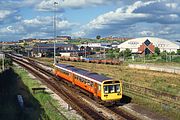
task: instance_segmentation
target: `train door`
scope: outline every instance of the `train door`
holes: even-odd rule
[[[75,83],[75,77],[73,73],[71,73],[70,78],[72,82],[73,86]]]
[[[94,96],[97,97],[98,85],[97,83],[94,83]]]

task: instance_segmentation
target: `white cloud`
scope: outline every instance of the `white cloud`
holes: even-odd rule
[[[32,19],[24,20],[23,23],[26,28],[31,31],[33,31],[35,28],[37,32],[38,31],[51,32],[53,31],[53,17],[49,16],[45,17],[37,17]],[[60,32],[67,31],[71,31],[73,27],[77,26],[79,24],[75,23],[70,23],[70,22],[66,20],[62,20],[58,18],[57,17],[56,24],[56,29],[60,31]]]
[[[0,30],[0,34],[1,36],[3,35],[7,37],[10,35],[16,37],[14,36],[18,36],[18,39],[23,38],[30,38],[37,37],[46,38],[53,37],[53,31],[54,33],[53,24],[53,18],[51,16],[48,16],[44,17],[36,17],[32,19],[29,19],[23,20],[13,24],[6,27],[1,28]],[[56,29],[57,35],[60,35],[65,34],[71,32],[72,29],[78,25],[79,24],[73,23],[68,22],[70,21],[65,20],[57,19],[57,24]]]
[[[166,0],[153,0],[147,1],[143,0],[145,1],[138,1],[130,5],[119,8],[117,10],[108,12],[108,13],[103,14],[94,19],[87,24],[82,27],[81,31],[75,33],[84,33],[79,35],[89,36],[92,37],[98,35],[96,34],[101,34],[102,36],[115,35],[131,35],[129,36],[134,35],[133,37],[138,36],[150,36],[161,35],[164,33],[170,33],[170,31],[164,31],[158,32],[161,30],[157,27],[164,24],[167,25],[172,26],[176,24],[180,23],[180,15],[178,12],[180,13],[180,9],[174,10],[180,4],[164,1]],[[137,24],[138,24],[138,27],[132,27]],[[74,35],[78,35],[80,34],[76,34]]]
[[[0,20],[1,20],[5,18],[9,15],[13,13],[12,12],[8,10],[0,10]]]
[[[86,35],[85,32],[81,31],[77,32],[70,34],[74,37],[82,37]]]
[[[136,2],[132,5],[127,7],[129,8],[126,9],[126,13],[133,13],[134,11],[135,10],[141,7],[144,7],[153,3],[156,3],[156,1],[150,1],[146,2],[138,1]]]
[[[142,31],[138,34],[140,34],[140,36],[154,36],[156,34],[154,32],[150,31]]]
[[[101,5],[104,5],[112,3],[116,3],[118,1],[116,0],[63,0],[65,1],[61,0],[45,0],[41,1],[36,7],[38,10],[45,11],[50,11],[54,10],[54,1],[56,1],[58,3],[57,8],[59,10],[66,8],[78,9],[88,7],[93,7]]]

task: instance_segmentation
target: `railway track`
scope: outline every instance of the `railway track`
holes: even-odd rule
[[[136,120],[137,118],[133,116],[128,114],[129,113],[124,114],[120,111],[111,108],[107,108],[109,111],[112,115],[111,117],[108,116],[103,114],[102,111],[96,110],[97,109],[84,102],[84,101],[80,95],[76,95],[76,93],[71,91],[74,91],[72,87],[68,87],[64,82],[55,76],[50,72],[41,68],[35,61],[31,60],[28,61],[30,62],[25,61],[23,62],[13,58],[13,62],[14,61],[24,67],[29,71],[35,75],[37,77],[44,83],[52,90],[61,97],[74,109],[86,119],[91,120],[96,120],[115,119],[121,119],[121,120],[125,119],[132,120]],[[101,105],[102,110],[106,108],[102,106]],[[37,69],[34,69],[35,68]],[[39,71],[41,72],[38,72]],[[112,117],[113,116],[115,117]]]
[[[166,105],[170,107],[178,110],[179,109],[180,111],[180,96],[172,95],[168,93],[155,90],[149,88],[136,85],[125,82],[123,82],[124,88],[123,90],[128,93],[135,94],[135,95],[144,97],[144,96],[148,99],[150,99],[164,105]]]
[[[135,94],[135,95],[144,97],[144,96],[148,99],[150,99],[157,102],[158,103],[162,104],[163,105],[167,105],[172,108],[175,109],[180,109],[180,96],[173,95],[166,92],[164,92],[160,91],[145,87],[136,85],[134,84],[123,81],[123,91],[127,92],[128,93]],[[46,65],[47,67],[47,64],[37,61],[40,64]]]
[[[53,77],[48,75],[51,75],[49,74],[51,73],[45,74],[49,76],[49,77],[45,76],[43,72],[43,74],[38,72],[39,68],[38,70],[34,69],[30,66],[20,61],[13,59],[13,61],[14,61],[25,68],[29,71],[34,75],[39,78],[40,78],[40,80],[44,83],[52,90],[61,97],[65,101],[74,109],[86,119],[91,120],[104,120],[106,119],[104,115],[103,117],[100,113],[97,112],[92,108],[86,104],[85,104],[81,101],[79,99],[77,95],[76,97],[76,95],[72,93],[71,94],[66,90],[68,89],[64,89],[63,85],[57,84],[55,80],[51,80],[55,78],[50,78]],[[30,65],[32,65],[31,63]]]
[[[128,93],[135,94],[135,95],[144,97],[144,94],[148,100],[149,99],[150,99],[154,101],[163,105],[168,105],[166,106],[174,108],[178,110],[180,109],[180,104],[178,103],[180,99],[180,97],[178,96],[173,95],[163,92],[159,91],[144,87],[135,85],[130,83],[124,82],[123,84],[125,89],[123,90],[126,91]],[[110,107],[106,109],[109,109],[109,113],[114,114],[114,116],[120,116],[116,118],[118,118],[131,120],[135,120],[138,119],[138,118],[125,112],[126,111],[121,110],[116,106],[114,107]],[[49,66],[45,64],[38,61],[35,62],[34,60],[30,59],[29,59],[32,63],[30,64],[36,65],[36,67],[40,65],[41,63],[44,66]],[[47,73],[47,71],[41,70],[42,73],[47,74],[49,74],[54,77],[54,75],[53,74],[49,72]],[[97,113],[102,115],[102,111],[100,109]],[[54,83],[57,84],[63,84],[61,83]],[[66,88],[64,89],[68,89],[70,88]],[[74,91],[73,89],[70,91]],[[86,96],[87,97],[86,99],[88,99],[88,97]],[[37,69],[42,69],[40,68],[39,68]],[[55,78],[53,79],[58,79],[56,78]],[[79,98],[78,98],[76,99],[81,99]],[[106,120],[107,117],[105,117]],[[112,118],[110,117],[109,117],[108,118]],[[85,96],[83,97],[85,98]]]

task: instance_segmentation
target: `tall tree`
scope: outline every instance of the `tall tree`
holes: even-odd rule
[[[177,50],[177,55],[180,55],[180,49]]]
[[[101,37],[100,35],[97,35],[96,38],[97,39],[99,40]]]
[[[160,49],[157,47],[155,47],[155,53],[158,55],[160,55]]]

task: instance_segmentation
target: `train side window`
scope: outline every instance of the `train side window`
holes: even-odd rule
[[[83,78],[79,77],[79,79],[82,83],[83,82]]]
[[[86,79],[84,79],[84,83],[88,85],[88,80]]]
[[[98,89],[100,92],[101,89],[101,85],[98,85]]]
[[[92,88],[93,85],[93,82],[91,80],[89,84]]]
[[[78,76],[75,75],[75,79],[78,80]]]

